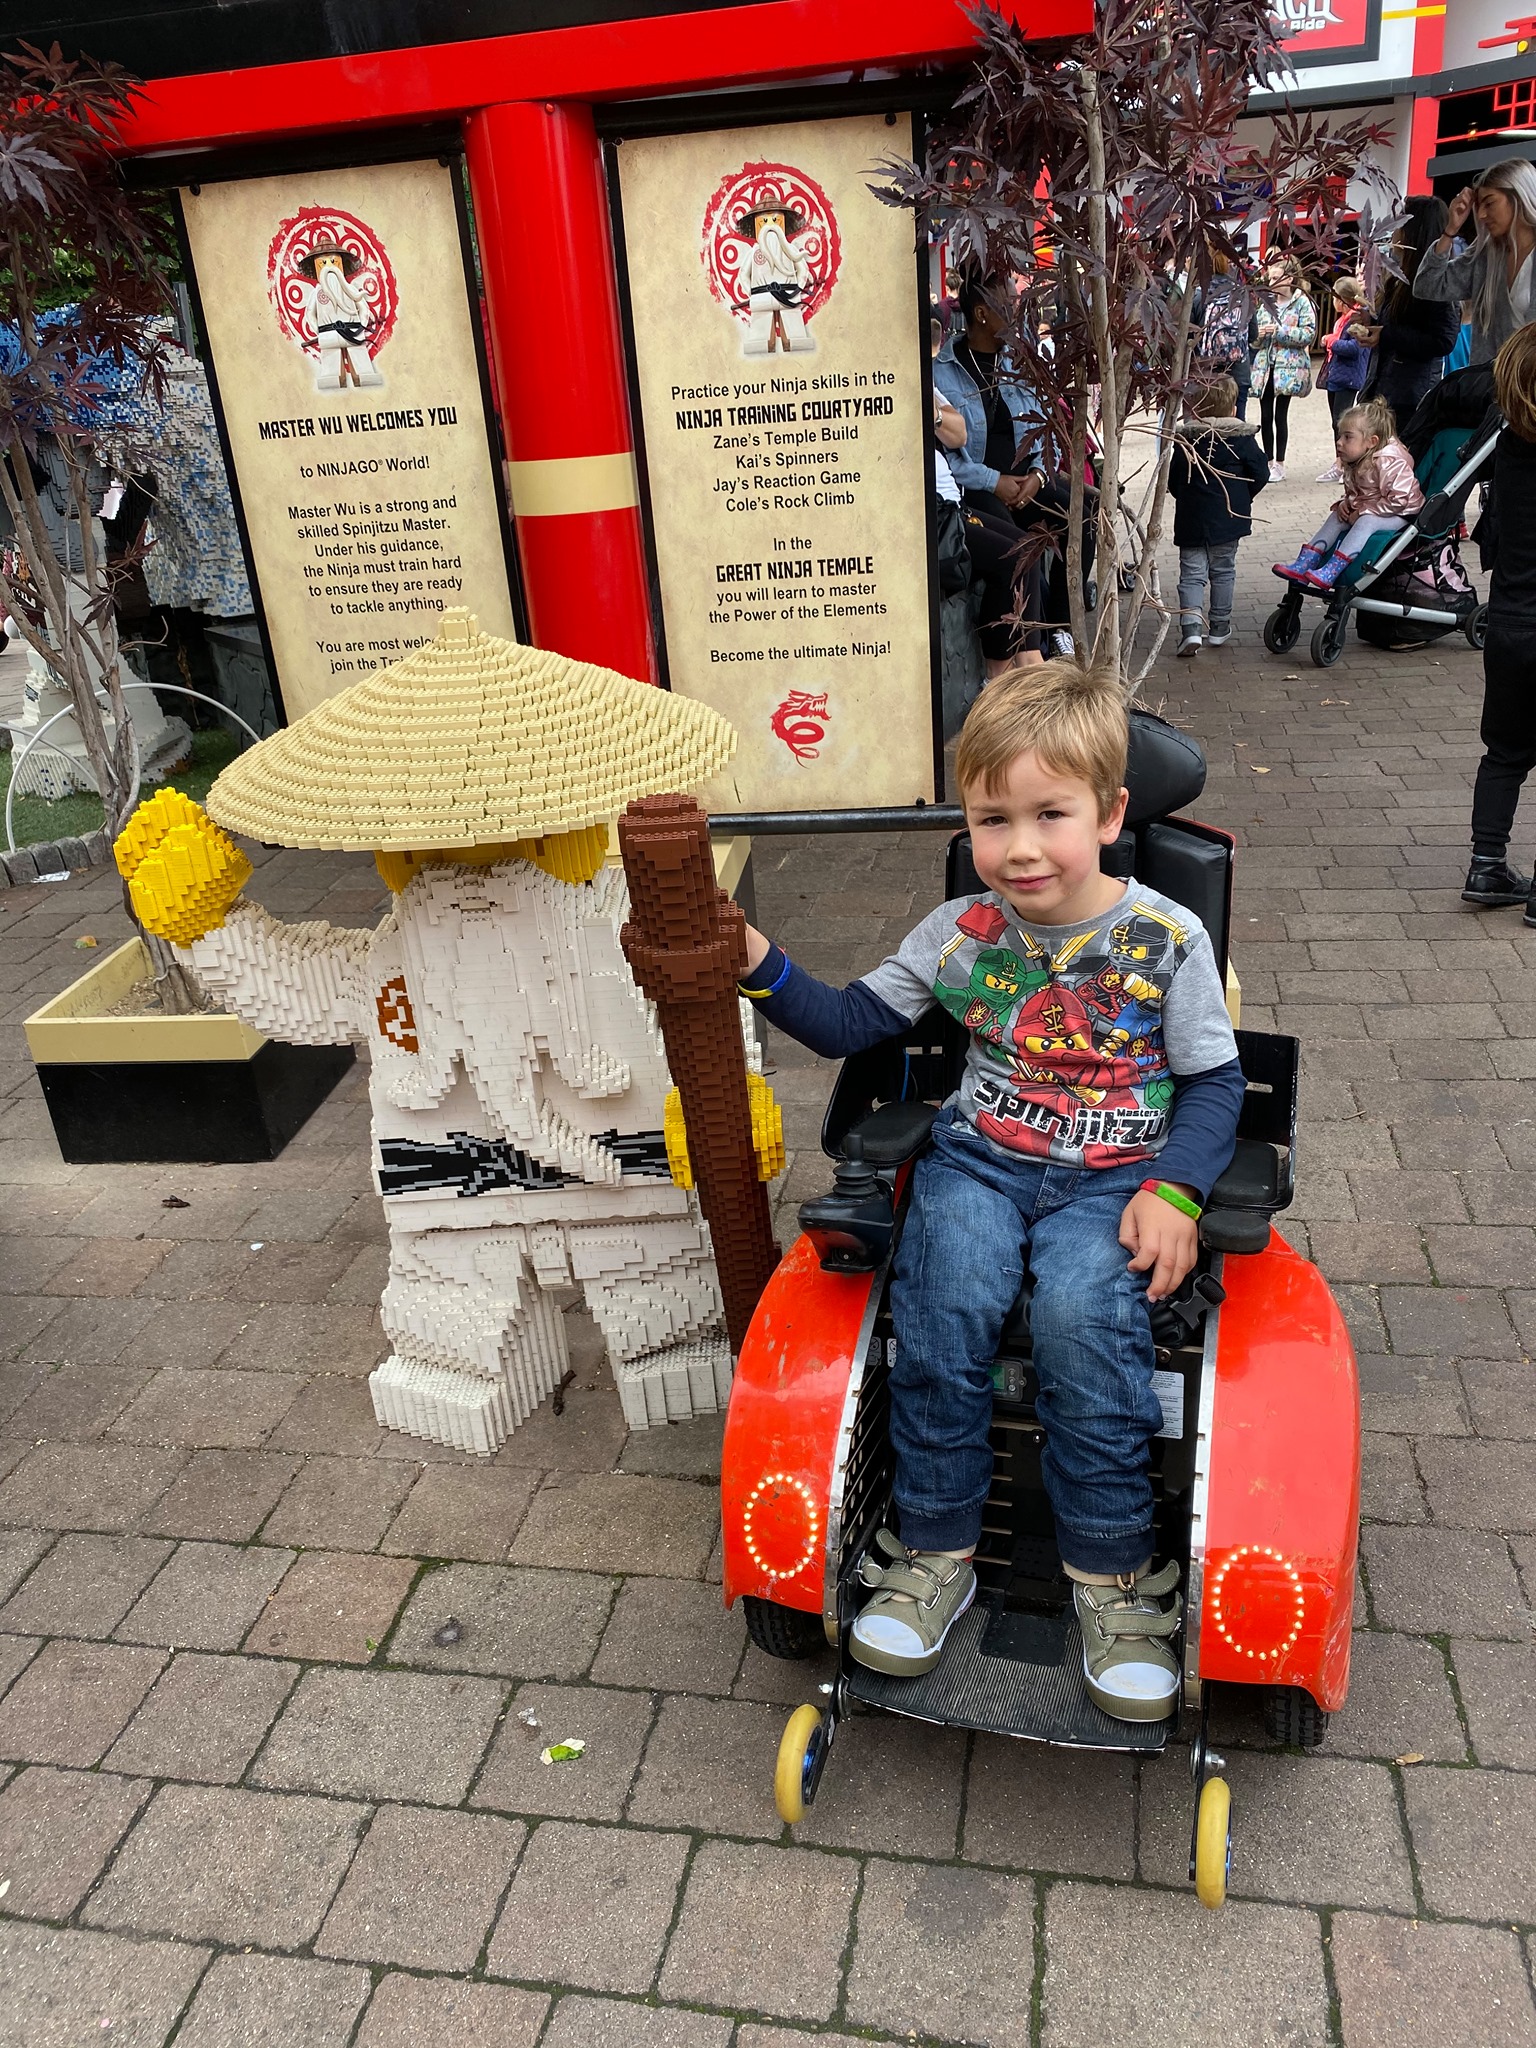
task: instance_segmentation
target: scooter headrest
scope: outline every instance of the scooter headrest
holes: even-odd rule
[[[1196,800],[1204,788],[1207,770],[1205,754],[1197,741],[1150,712],[1134,708],[1129,714],[1130,738],[1126,779],[1129,796],[1125,825],[1130,827],[1171,814]]]

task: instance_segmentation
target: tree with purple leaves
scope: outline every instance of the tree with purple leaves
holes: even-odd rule
[[[1185,403],[1212,373],[1200,363],[1198,310],[1218,270],[1245,279],[1261,235],[1268,250],[1283,247],[1319,278],[1336,268],[1347,217],[1352,267],[1364,271],[1369,296],[1401,210],[1396,188],[1374,156],[1390,137],[1366,119],[1330,123],[1302,110],[1278,113],[1260,138],[1237,132],[1254,90],[1273,90],[1287,63],[1267,0],[1099,0],[1091,33],[1057,42],[1033,41],[987,4],[975,9],[980,48],[974,73],[949,116],[932,129],[924,163],[887,162],[880,197],[915,209],[946,247],[951,269],[993,286],[1007,319],[999,363],[1029,388],[1045,417],[1048,455],[1064,484],[1061,534],[1074,641],[1136,688],[1147,675],[1171,623],[1156,559],[1164,528],[1168,473]],[[1086,566],[1085,515],[1103,599],[1094,611]],[[1039,527],[1026,540],[1020,563],[1050,540]]]
[[[163,393],[168,346],[151,323],[174,309],[169,279],[175,251],[165,212],[125,189],[110,143],[138,94],[137,83],[117,65],[65,60],[56,44],[47,55],[26,44],[0,59],[0,496],[15,532],[23,573],[0,570],[0,592],[29,644],[66,692],[103,805],[107,829],[115,834],[137,803],[139,768],[114,620],[113,593],[137,563],[135,551],[109,561],[98,520],[94,438],[105,409],[122,389]]]

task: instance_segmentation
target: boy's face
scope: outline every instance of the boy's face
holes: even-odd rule
[[[976,870],[981,881],[1026,920],[1047,924],[1070,924],[1096,915],[1119,898],[1124,885],[1099,870],[1099,850],[1119,836],[1128,796],[1123,787],[1109,816],[1101,821],[1096,796],[1086,780],[1049,769],[1032,750],[1017,755],[994,791],[989,794],[976,787],[965,792],[964,803]]]

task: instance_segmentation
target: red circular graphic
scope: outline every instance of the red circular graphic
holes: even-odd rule
[[[809,263],[809,278],[800,307],[809,322],[830,295],[839,273],[842,248],[835,216],[823,188],[803,171],[781,163],[759,161],[747,163],[721,183],[709,201],[703,217],[701,256],[713,295],[745,323],[750,313],[737,276],[752,244],[752,235],[739,224],[755,210],[771,209],[785,213],[788,236]]]
[[[284,334],[306,353],[318,358],[319,349],[312,318],[314,281],[301,266],[312,251],[334,246],[344,254],[348,288],[365,305],[368,321],[365,344],[370,356],[377,356],[392,334],[398,311],[398,295],[395,277],[381,242],[365,223],[340,209],[319,206],[306,208],[280,224],[267,255],[268,294]]]

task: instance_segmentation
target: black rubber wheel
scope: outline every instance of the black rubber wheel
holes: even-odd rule
[[[1485,645],[1487,628],[1487,605],[1478,605],[1465,622],[1463,629],[1469,644],[1476,651],[1482,651]]]
[[[1316,667],[1325,668],[1335,665],[1345,650],[1347,639],[1347,614],[1336,614],[1329,612],[1313,631],[1310,646],[1311,659]]]
[[[1288,1746],[1310,1750],[1318,1748],[1324,1740],[1330,1718],[1301,1687],[1270,1685],[1263,1690],[1263,1712],[1266,1731],[1271,1738]]]
[[[1295,646],[1301,631],[1301,613],[1299,604],[1284,602],[1266,619],[1263,629],[1263,641],[1268,650],[1278,655],[1285,655]]]
[[[742,1603],[748,1635],[753,1643],[766,1654],[781,1660],[804,1660],[826,1646],[826,1636],[821,1617],[753,1596],[743,1596]]]

